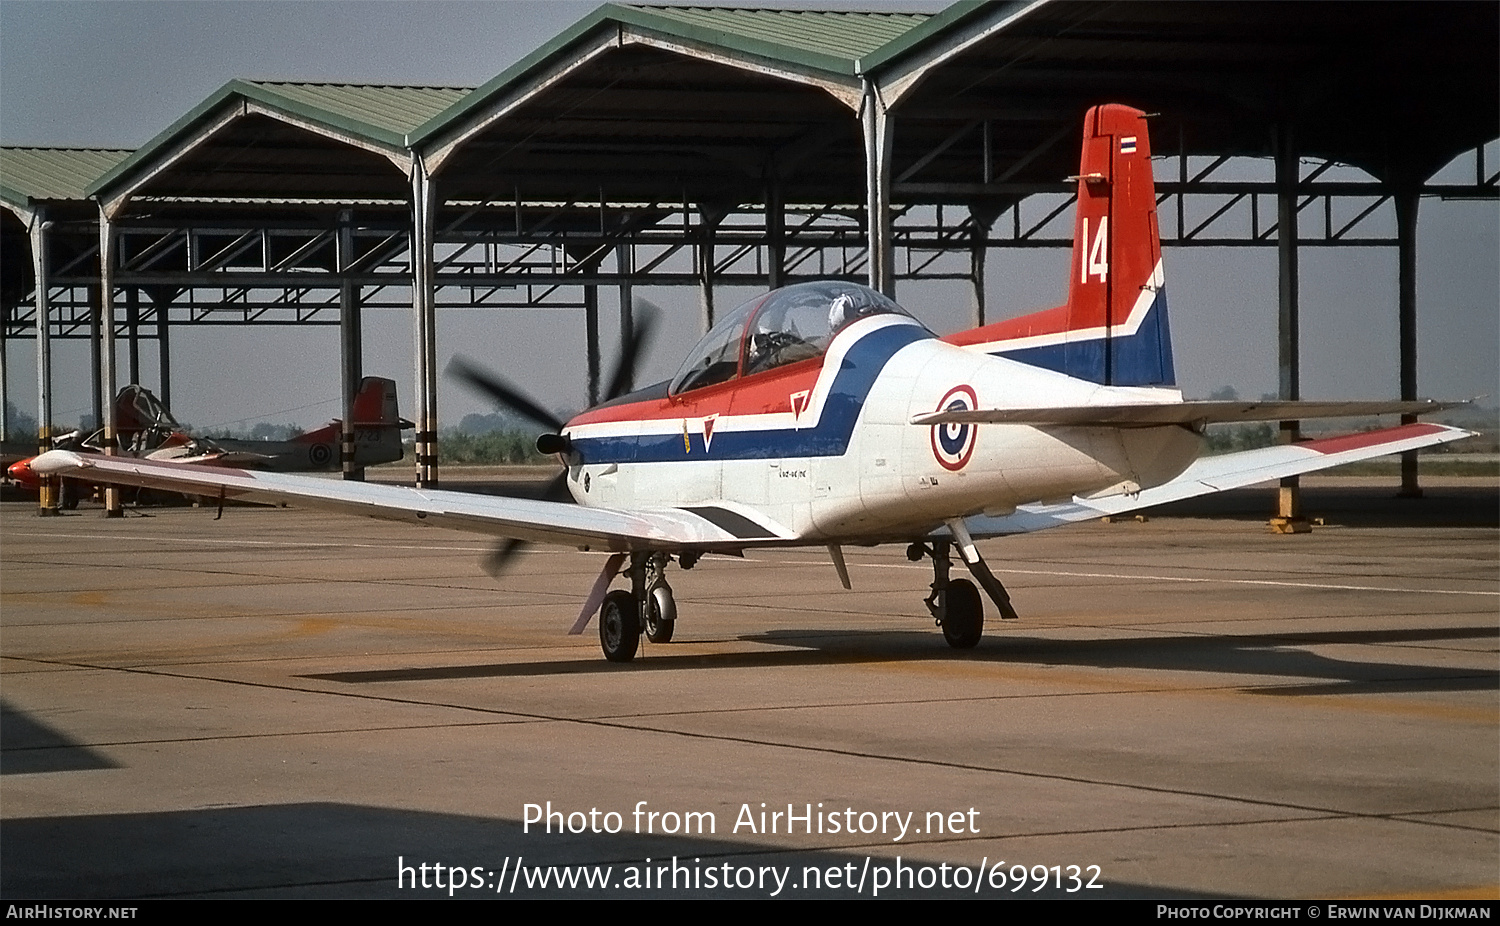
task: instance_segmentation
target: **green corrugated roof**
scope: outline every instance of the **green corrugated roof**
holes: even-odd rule
[[[669,7],[607,3],[507,69],[409,135],[409,144],[418,145],[462,120],[469,112],[482,108],[487,100],[522,82],[567,49],[602,30],[617,30],[624,26],[690,42],[697,42],[802,69],[820,71],[854,82],[860,57],[887,46],[932,18],[934,14],[845,11],[778,10],[706,7]]]
[[[700,7],[665,7],[630,4],[624,8],[644,13],[664,22],[673,22],[717,34],[719,43],[726,44],[738,37],[783,47],[795,58],[798,52],[809,52],[854,61],[882,47],[931,17],[926,13],[906,13]]]
[[[108,149],[0,147],[0,196],[6,203],[23,207],[42,201],[85,201],[87,187],[106,172],[131,154],[130,150]]]
[[[267,91],[286,101],[292,101],[317,110],[331,117],[382,130],[401,137],[449,107],[470,92],[470,88],[418,86],[365,85],[260,81],[244,82]]]
[[[470,88],[309,83],[233,80],[88,186],[87,194],[94,195],[110,187],[139,164],[151,162],[160,151],[170,147],[227,103],[238,99],[256,102],[266,107],[366,141],[392,151],[404,151],[407,132],[449,108],[471,92]]]

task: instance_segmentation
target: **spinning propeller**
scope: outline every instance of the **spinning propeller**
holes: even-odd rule
[[[541,453],[566,455],[571,449],[571,443],[561,432],[567,424],[511,383],[460,355],[453,358],[447,370],[448,374],[489,397],[498,405],[549,429],[537,439],[537,448]],[[637,296],[633,301],[633,325],[623,333],[620,355],[603,397],[605,402],[614,400],[632,388],[638,363],[648,349],[661,313],[659,307]],[[514,557],[524,549],[528,542],[513,538],[507,538],[500,541],[483,560],[483,567],[493,577],[499,578]],[[534,497],[546,501],[572,501],[566,488],[567,471],[566,466]]]

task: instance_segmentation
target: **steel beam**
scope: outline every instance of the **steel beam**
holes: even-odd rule
[[[620,343],[622,347],[632,339],[634,334],[633,280],[634,274],[633,249],[623,244],[616,247],[617,266],[620,278],[619,287],[619,321]],[[625,393],[634,389],[633,370],[628,372],[624,387]]]
[[[171,409],[171,367],[169,306],[171,299],[164,294],[153,292],[149,294],[156,311],[157,323],[158,359],[159,375],[158,384],[160,401],[166,408]]]
[[[103,305],[102,290],[103,276],[101,271],[101,279],[89,288],[90,310],[89,327],[91,384],[91,409],[93,417],[92,427],[98,429],[103,427],[104,417],[104,403],[100,400],[103,393],[103,366],[102,333]]]
[[[437,433],[434,257],[436,206],[434,185],[422,160],[413,160],[412,171],[413,246],[412,251],[412,300],[414,319],[416,410],[416,483],[418,487],[435,487],[437,483]]]
[[[140,384],[140,357],[139,342],[140,292],[139,287],[128,287],[126,291],[126,326],[128,353],[128,380],[130,384]]]
[[[891,195],[892,183],[891,159],[893,138],[891,118],[875,84],[866,80],[860,111],[864,142],[866,169],[866,214],[869,262],[869,286],[894,299],[894,255],[892,243]]]
[[[354,398],[362,379],[362,322],[359,303],[361,288],[345,274],[354,258],[354,248],[351,211],[343,210],[339,217],[339,226],[335,240],[337,269],[343,278],[340,287],[340,376],[342,417],[340,461],[343,479],[350,481],[364,481],[365,467],[356,464],[356,423],[354,417]]]
[[[600,403],[600,363],[598,301],[598,286],[594,284],[584,285],[584,298],[587,382],[587,395],[590,408]]]
[[[36,363],[38,383],[37,441],[39,452],[45,452],[52,448],[52,387],[49,296],[50,292],[48,234],[51,225],[46,219],[44,210],[39,209],[32,215],[29,229],[35,286],[36,341]],[[58,481],[52,477],[44,477],[40,484],[38,513],[43,516],[57,514]]]
[[[1397,187],[1394,197],[1396,210],[1398,246],[1398,322],[1400,395],[1403,400],[1417,398],[1417,279],[1416,232],[1421,188],[1413,184],[1402,184]],[[1401,454],[1401,485],[1398,495],[1405,498],[1420,498],[1423,494],[1419,484],[1418,455],[1416,450]],[[1402,416],[1402,423],[1416,423],[1416,416]]]
[[[118,425],[114,398],[118,388],[117,383],[113,276],[116,262],[114,224],[102,204],[99,225],[100,251],[100,305],[102,341],[100,355],[102,367],[100,377],[105,453],[111,455],[118,455]],[[105,486],[105,518],[122,518],[121,490],[115,486]]]
[[[776,289],[785,285],[786,265],[786,245],[785,206],[783,201],[781,184],[774,178],[767,183],[765,198],[765,239],[766,261],[766,284],[768,289]]]
[[[1289,125],[1282,125],[1275,135],[1275,166],[1278,210],[1277,233],[1278,259],[1278,397],[1283,400],[1300,400],[1300,339],[1298,241],[1298,183],[1300,167],[1294,133]],[[1278,531],[1288,533],[1305,532],[1308,524],[1302,514],[1299,479],[1294,476],[1280,480],[1277,515],[1272,524]],[[1299,438],[1299,421],[1282,421],[1278,437],[1282,443],[1293,443]]]

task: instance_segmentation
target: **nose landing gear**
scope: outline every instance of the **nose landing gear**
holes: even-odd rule
[[[630,662],[636,655],[643,629],[650,643],[665,643],[672,640],[677,612],[673,593],[665,578],[666,568],[671,556],[664,553],[634,553],[626,570],[631,582],[631,590],[615,590],[606,595],[600,610],[599,627],[601,647],[607,660],[620,663]]]

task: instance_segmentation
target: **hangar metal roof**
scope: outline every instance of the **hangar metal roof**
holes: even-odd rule
[[[2,147],[0,151],[0,201],[13,208],[29,209],[36,205],[48,202],[82,203],[86,201],[85,191],[90,184],[132,153],[127,149],[13,147]]]
[[[889,14],[818,13],[793,16],[767,11],[606,5],[412,134],[410,144],[436,157],[444,195],[475,199],[513,189],[535,199],[582,200],[598,196],[647,201],[664,196],[757,201],[774,178],[788,201],[857,203],[863,200],[863,145],[854,115],[860,74],[902,85],[891,97],[897,119],[893,160],[897,201],[1005,204],[1041,184],[1057,185],[1076,165],[1075,127],[1085,108],[1101,101],[1119,101],[1160,114],[1157,149],[1209,155],[1269,155],[1274,132],[1292,132],[1302,155],[1358,165],[1380,178],[1424,179],[1456,155],[1500,134],[1500,66],[1492,38],[1500,29],[1494,3],[1156,2],[1030,2],[958,3],[933,16],[898,19]]]
[[[193,195],[234,197],[321,192],[326,195],[357,195],[366,174],[383,170],[377,164],[359,163],[349,157],[349,146],[375,154],[375,161],[404,158],[407,133],[462,98],[470,88],[456,87],[400,86],[232,80],[91,184],[85,192],[90,196],[141,180],[186,148],[204,146],[215,149],[199,171],[189,167],[171,185],[178,191],[188,188]],[[293,165],[311,175],[301,183],[278,183]],[[254,161],[224,155],[248,149],[256,151]],[[340,160],[347,161],[349,178],[338,177]],[[229,126],[236,117],[250,117],[245,126]]]
[[[639,25],[651,25],[730,48],[736,47],[813,65],[837,59],[829,68],[855,74],[854,64],[930,19],[932,14],[844,11],[686,7],[656,7],[632,4],[614,7],[617,16],[627,15]]]
[[[1500,65],[1492,38],[1500,29],[1495,3],[1191,2],[1131,3],[961,0],[936,15],[605,5],[472,93],[459,88],[413,88],[233,81],[87,188],[89,195],[151,194],[205,198],[405,198],[409,186],[397,171],[415,148],[433,160],[444,198],[488,201],[519,193],[530,200],[649,201],[680,194],[701,201],[758,201],[773,180],[787,201],[857,203],[863,201],[863,143],[855,117],[861,78],[897,82],[894,175],[897,201],[1003,203],[1068,175],[1077,157],[1070,140],[1083,109],[1102,101],[1121,101],[1161,114],[1155,147],[1208,155],[1269,154],[1273,131],[1293,131],[1303,154],[1357,165],[1381,177],[1426,176],[1463,151],[1500,134]]]

